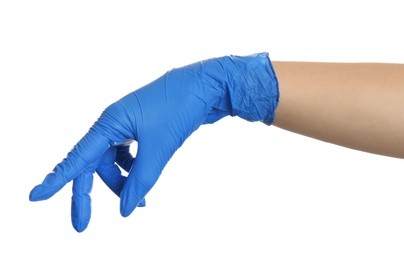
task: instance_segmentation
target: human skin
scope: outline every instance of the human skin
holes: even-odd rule
[[[279,81],[280,99],[273,125],[286,130],[327,142],[366,152],[404,159],[404,64],[374,63],[337,63],[272,61]]]

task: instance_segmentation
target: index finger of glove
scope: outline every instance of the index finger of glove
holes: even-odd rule
[[[95,125],[90,130],[74,147],[63,161],[56,165],[53,171],[46,176],[42,183],[34,187],[30,194],[29,200],[36,201],[45,200],[51,197],[65,186],[69,182],[78,176],[89,166],[97,163],[97,159],[107,150],[110,145],[108,139],[100,133]],[[92,166],[96,168],[96,165]]]

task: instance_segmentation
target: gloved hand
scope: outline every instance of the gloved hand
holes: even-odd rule
[[[213,123],[225,116],[237,116],[250,121],[261,121],[268,125],[272,124],[279,97],[278,82],[267,52],[246,56],[227,56],[210,59],[172,70],[149,84],[129,94],[107,107],[85,136],[77,143],[64,160],[57,165],[52,172],[45,177],[44,181],[33,189],[30,194],[30,201],[46,200],[62,189],[65,184],[73,180],[72,215],[72,224],[78,232],[83,231],[89,223],[91,213],[89,192],[92,186],[94,172],[98,173],[101,178],[120,198],[120,211],[122,216],[129,216],[136,207],[144,205],[144,198],[156,182],[165,166],[174,153],[192,133],[205,123]],[[129,144],[135,140],[139,144],[135,158],[129,153]],[[128,177],[122,176],[117,164],[128,172]]]

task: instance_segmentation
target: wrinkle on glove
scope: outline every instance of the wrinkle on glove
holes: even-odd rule
[[[93,173],[96,172],[109,188],[120,197],[120,211],[122,216],[129,216],[137,206],[145,206],[145,197],[157,181],[165,166],[175,152],[191,134],[204,124],[211,124],[226,116],[236,116],[249,121],[260,121],[268,125],[272,125],[279,100],[278,82],[268,54],[264,52],[247,56],[227,56],[209,59],[171,70],[152,82],[123,97],[106,108],[88,132],[73,148],[64,160],[57,165],[51,173],[46,176],[43,182],[35,187],[30,194],[30,201],[36,201],[49,199],[69,182],[73,180],[72,213],[72,225],[79,233],[87,228],[91,217],[91,200],[90,193],[93,182]],[[134,157],[130,152],[130,144],[137,141],[137,151]],[[122,174],[121,169],[127,172],[127,176]]]

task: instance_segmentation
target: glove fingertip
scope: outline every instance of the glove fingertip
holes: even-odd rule
[[[83,232],[88,226],[89,222],[87,221],[79,221],[81,220],[74,221],[73,219],[72,224],[74,229],[79,233]]]
[[[141,206],[141,207],[146,205],[144,199],[139,200],[137,197],[129,196],[125,195],[127,194],[123,192],[121,193],[120,208],[120,212],[123,217],[127,217],[134,211],[136,207]]]
[[[29,200],[33,202],[38,201],[46,200],[50,198],[54,193],[50,192],[44,192],[44,189],[42,185],[36,185],[31,191],[29,195]]]
[[[145,207],[146,205],[146,200],[144,199],[139,203],[138,207]]]
[[[38,197],[36,190],[37,190],[37,186],[35,187],[30,191],[29,196],[29,200],[33,202],[36,201],[40,200]]]
[[[133,212],[136,207],[137,206],[133,203],[129,203],[123,204],[121,202],[120,212],[123,217],[127,217]]]
[[[91,204],[90,199],[88,195],[84,196],[81,196],[79,200],[78,196],[73,197],[71,209],[71,220],[73,228],[79,233],[85,230],[88,226],[90,221],[91,215]]]
[[[57,175],[53,172],[47,175],[41,184],[39,184],[32,189],[29,196],[29,200],[32,201],[37,201],[46,200],[53,196],[56,193],[63,188],[66,183],[61,176]]]

